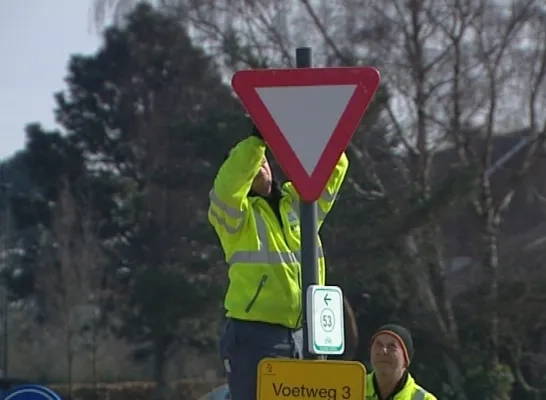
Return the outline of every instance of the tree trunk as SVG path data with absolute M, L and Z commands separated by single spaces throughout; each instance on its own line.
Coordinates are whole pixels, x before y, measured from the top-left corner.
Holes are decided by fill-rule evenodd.
M 93 320 L 91 344 L 91 353 L 92 373 L 93 385 L 95 396 L 99 397 L 98 396 L 97 389 L 98 378 L 97 373 L 97 364 L 98 342 L 98 329 L 97 312 L 94 308 L 93 315 Z
M 71 330 L 68 325 L 66 328 L 66 353 L 67 367 L 68 393 L 69 399 L 72 399 L 72 389 L 73 379 L 72 375 L 73 359 L 72 338 L 72 334 Z
M 156 385 L 154 396 L 154 400 L 168 400 L 168 386 L 165 377 L 167 357 L 167 345 L 160 339 L 155 342 L 154 348 L 154 372 L 153 370 L 154 381 Z
M 486 281 L 488 282 L 487 307 L 489 314 L 489 322 L 490 328 L 489 336 L 490 340 L 488 344 L 488 361 L 495 365 L 498 361 L 499 331 L 499 320 L 497 307 L 498 287 L 498 269 L 499 265 L 498 256 L 498 241 L 497 237 L 498 229 L 498 221 L 496 221 L 494 209 L 486 212 L 484 239 L 485 248 L 484 265 L 486 275 Z
M 98 387 L 97 366 L 97 347 L 95 341 L 92 346 L 92 368 L 93 390 L 93 396 L 94 400 L 99 398 Z

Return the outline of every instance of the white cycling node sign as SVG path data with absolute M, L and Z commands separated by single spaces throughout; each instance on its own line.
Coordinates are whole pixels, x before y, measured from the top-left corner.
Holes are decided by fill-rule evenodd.
M 310 285 L 307 291 L 307 314 L 308 340 L 309 352 L 320 355 L 338 355 L 343 354 L 345 345 L 344 340 L 344 329 L 343 296 L 341 288 L 334 286 L 330 286 Z

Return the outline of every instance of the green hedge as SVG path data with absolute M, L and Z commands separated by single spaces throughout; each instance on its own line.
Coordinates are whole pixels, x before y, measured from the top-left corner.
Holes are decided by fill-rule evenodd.
M 150 382 L 119 382 L 121 383 L 97 384 L 96 387 L 92 384 L 72 384 L 72 399 L 77 400 L 151 400 L 156 383 Z M 219 386 L 225 383 L 225 380 L 179 380 L 171 383 L 172 399 L 177 400 L 195 400 Z M 68 385 L 63 384 L 61 385 L 49 385 L 50 388 L 58 393 L 65 399 L 70 398 Z

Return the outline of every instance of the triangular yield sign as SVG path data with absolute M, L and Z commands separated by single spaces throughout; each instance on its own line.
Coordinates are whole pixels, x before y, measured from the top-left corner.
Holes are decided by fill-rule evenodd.
M 373 67 L 342 67 L 336 68 L 267 69 L 238 71 L 232 79 L 232 86 L 271 149 L 280 165 L 304 201 L 312 201 L 318 199 L 324 189 L 331 174 L 341 155 L 347 146 L 380 83 L 380 73 Z

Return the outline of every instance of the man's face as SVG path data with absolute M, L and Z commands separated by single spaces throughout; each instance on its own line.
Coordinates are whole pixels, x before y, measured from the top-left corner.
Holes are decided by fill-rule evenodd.
M 272 173 L 268 162 L 266 157 L 264 156 L 261 167 L 253 181 L 252 188 L 253 191 L 263 196 L 267 196 L 270 194 L 272 185 Z
M 404 357 L 404 352 L 399 343 L 393 336 L 384 333 L 378 335 L 373 341 L 371 349 L 371 361 L 374 371 L 378 374 L 395 378 L 400 377 L 406 368 Z

